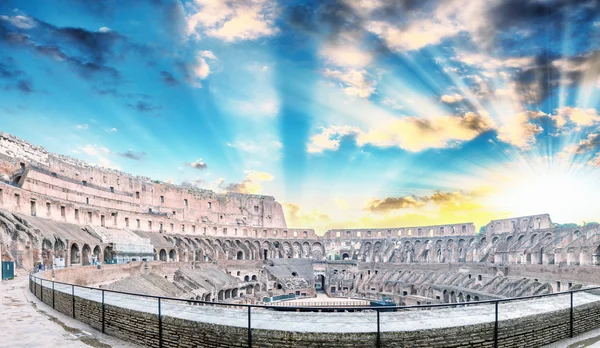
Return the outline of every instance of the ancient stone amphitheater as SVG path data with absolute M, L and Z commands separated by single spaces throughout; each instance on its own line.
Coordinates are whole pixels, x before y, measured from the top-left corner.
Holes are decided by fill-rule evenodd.
M 469 221 L 450 225 L 330 230 L 320 237 L 310 228 L 287 228 L 281 205 L 271 196 L 224 193 L 179 186 L 88 165 L 72 158 L 51 153 L 8 134 L 0 133 L 0 251 L 3 261 L 14 261 L 17 267 L 36 272 L 30 276 L 30 290 L 47 305 L 110 335 L 148 346 L 259 347 L 378 347 L 539 346 L 600 327 L 600 294 L 593 285 L 600 284 L 600 226 L 596 225 L 560 228 L 545 214 L 490 221 L 480 232 Z M 385 298 L 394 302 L 397 307 L 369 307 Z

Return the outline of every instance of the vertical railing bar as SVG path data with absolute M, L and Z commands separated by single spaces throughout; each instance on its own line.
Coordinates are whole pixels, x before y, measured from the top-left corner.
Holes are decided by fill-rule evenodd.
M 572 338 L 574 337 L 573 326 L 574 313 L 573 300 L 573 292 L 570 292 L 570 337 Z
M 498 313 L 499 301 L 496 301 L 495 304 L 495 314 L 494 333 L 494 347 L 497 348 L 498 346 Z
M 381 347 L 380 328 L 380 312 L 377 308 L 376 310 L 377 316 L 377 332 L 376 343 L 376 347 L 379 348 Z
M 55 308 L 55 283 L 56 282 L 52 281 L 52 306 L 54 310 Z
M 162 334 L 162 322 L 161 303 L 161 297 L 158 297 L 158 315 L 159 333 L 159 347 L 162 348 L 163 341 Z
M 75 302 L 74 289 L 74 285 L 72 285 L 72 315 L 74 319 L 75 317 Z
M 43 278 L 40 278 L 40 301 L 43 302 Z
M 102 333 L 105 333 L 105 291 L 103 290 L 101 290 L 102 296 Z
M 248 347 L 251 348 L 252 346 L 252 340 L 251 321 L 251 306 L 248 306 Z

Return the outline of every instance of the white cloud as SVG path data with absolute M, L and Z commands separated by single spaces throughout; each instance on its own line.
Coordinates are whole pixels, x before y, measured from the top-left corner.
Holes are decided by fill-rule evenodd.
M 112 128 L 108 131 L 111 132 L 115 133 L 119 131 L 118 130 L 117 128 Z
M 193 71 L 196 77 L 201 80 L 205 79 L 210 73 L 210 68 L 208 64 L 205 59 L 201 56 L 197 56 L 196 58 L 196 62 L 193 67 Z
M 443 95 L 441 98 L 442 101 L 450 104 L 459 102 L 465 99 L 464 98 L 462 95 L 458 94 L 453 94 L 451 95 Z
M 200 56 L 208 59 L 215 60 L 218 58 L 212 52 L 208 50 L 204 50 L 199 53 Z
M 323 71 L 324 76 L 332 79 L 342 84 L 345 93 L 349 96 L 354 97 L 367 98 L 374 93 L 376 83 L 368 78 L 368 74 L 366 70 L 349 69 L 341 70 L 330 69 L 328 68 Z
M 386 98 L 387 99 L 383 99 L 381 103 L 395 110 L 400 110 L 404 108 L 403 106 L 398 103 L 396 99 Z
M 536 143 L 536 136 L 544 130 L 540 125 L 530 122 L 548 115 L 540 111 L 524 111 L 512 116 L 501 125 L 498 130 L 498 139 L 504 142 L 518 147 L 524 149 L 529 149 L 532 145 Z
M 106 27 L 101 27 L 99 30 L 99 32 L 105 33 L 110 31 L 110 28 Z
M 207 36 L 221 39 L 226 41 L 251 40 L 257 39 L 261 37 L 273 35 L 278 31 L 275 25 L 275 20 L 277 16 L 277 7 L 275 2 L 271 0 L 234 1 L 228 2 L 220 0 L 194 0 L 192 5 L 194 13 L 188 16 L 187 21 L 187 32 L 188 36 L 198 37 L 198 31 Z
M 1 16 L 0 17 L 0 21 L 3 21 L 11 23 L 14 26 L 21 29 L 30 29 L 36 26 L 36 24 L 35 20 L 30 17 L 26 16 L 19 15 L 11 17 L 3 15 Z
M 89 125 L 87 124 L 82 124 L 80 125 L 76 125 L 75 129 L 76 128 L 78 130 L 85 130 L 89 129 Z
M 74 150 L 73 149 L 73 153 L 80 154 L 84 154 L 88 156 L 87 160 L 91 164 L 113 169 L 119 169 L 119 166 L 112 162 L 108 157 L 108 155 L 112 154 L 111 150 L 106 147 L 100 145 L 94 144 L 86 144 L 85 146 L 81 146 Z
M 352 67 L 359 68 L 368 65 L 372 59 L 372 55 L 352 45 L 329 44 L 329 42 L 322 47 L 319 53 L 329 64 L 345 67 Z
M 342 138 L 346 136 L 355 136 L 357 146 L 370 145 L 380 147 L 396 147 L 413 152 L 417 152 L 432 148 L 445 148 L 452 147 L 461 142 L 471 140 L 484 132 L 495 128 L 494 122 L 486 115 L 479 115 L 475 113 L 469 112 L 459 116 L 439 116 L 426 119 L 414 117 L 406 117 L 398 119 L 393 119 L 376 125 L 367 131 L 351 126 L 333 126 L 320 129 L 320 133 L 311 136 L 306 150 L 310 153 L 320 153 L 326 150 L 338 150 Z
M 310 137 L 310 142 L 307 147 L 307 151 L 310 153 L 321 153 L 325 150 L 331 150 L 335 151 L 339 149 L 340 142 L 343 137 L 351 135 L 356 135 L 361 133 L 360 129 L 356 127 L 346 126 L 332 126 L 327 128 L 322 127 L 321 132 Z
M 598 114 L 596 109 L 590 108 L 586 109 L 574 107 L 563 107 L 557 109 L 554 116 L 553 115 L 557 127 L 561 128 L 566 125 L 569 121 L 578 126 L 591 126 L 600 121 L 600 117 Z

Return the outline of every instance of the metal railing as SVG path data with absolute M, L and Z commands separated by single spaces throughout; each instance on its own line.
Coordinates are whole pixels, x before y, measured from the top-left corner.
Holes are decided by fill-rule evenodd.
M 121 291 L 101 289 L 44 279 L 33 274 L 29 274 L 29 290 L 44 303 L 43 288 L 46 283 L 46 288 L 52 290 L 52 306 L 55 310 L 55 303 L 56 285 L 70 287 L 70 291 L 72 307 L 72 315 L 75 320 L 75 306 L 76 300 L 75 289 L 87 289 L 101 293 L 101 317 L 102 333 L 105 333 L 105 293 L 124 295 L 156 300 L 158 321 L 159 348 L 163 346 L 163 301 L 173 301 L 190 305 L 196 305 L 217 306 L 227 308 L 247 308 L 247 315 L 248 347 L 252 348 L 252 313 L 258 310 L 277 310 L 282 308 L 281 303 L 273 305 L 243 304 L 203 301 L 132 293 Z M 381 312 L 417 310 L 426 309 L 468 307 L 488 304 L 494 306 L 494 320 L 493 339 L 494 347 L 498 347 L 499 341 L 499 304 L 504 303 L 568 295 L 570 300 L 569 309 L 569 328 L 568 337 L 574 337 L 574 306 L 573 299 L 575 293 L 595 291 L 600 289 L 600 285 L 581 289 L 540 295 L 535 295 L 501 299 L 465 302 L 401 306 L 390 306 L 374 307 L 368 306 L 338 307 L 326 305 L 312 306 L 285 306 L 286 310 L 311 311 L 318 312 L 322 311 L 327 312 L 368 311 L 375 311 L 377 327 L 375 347 L 381 348 Z M 600 302 L 600 290 L 597 294 Z M 38 287 L 40 295 L 38 296 Z

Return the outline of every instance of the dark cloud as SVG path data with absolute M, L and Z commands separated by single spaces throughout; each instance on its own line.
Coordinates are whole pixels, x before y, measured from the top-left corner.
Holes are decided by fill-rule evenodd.
M 152 103 L 145 101 L 138 101 L 137 103 L 133 104 L 128 104 L 126 105 L 140 112 L 145 112 L 143 113 L 158 111 L 162 109 L 162 106 L 154 105 Z
M 179 185 L 185 188 L 199 188 L 203 186 L 206 182 L 204 179 L 198 178 L 197 179 L 184 181 Z
M 382 212 L 401 209 L 412 208 L 424 205 L 425 204 L 416 198 L 411 196 L 405 197 L 389 197 L 382 200 L 374 200 L 369 203 L 366 209 L 373 212 Z
M 138 161 L 139 161 L 145 158 L 147 154 L 144 152 L 137 152 L 132 150 L 128 150 L 128 151 L 120 153 L 118 153 L 119 156 L 133 160 Z
M 584 154 L 586 153 L 600 151 L 600 134 L 595 133 L 591 133 L 590 135 L 589 133 L 587 139 L 582 140 L 578 143 L 576 148 L 575 151 L 577 154 Z
M 436 192 L 429 196 L 416 196 L 394 197 L 388 197 L 382 200 L 377 199 L 370 201 L 365 210 L 378 213 L 410 208 L 417 208 L 423 206 L 428 203 L 432 202 L 439 205 L 460 200 L 466 198 L 463 194 L 456 192 Z
M 535 57 L 535 63 L 530 67 L 517 71 L 514 78 L 517 93 L 525 104 L 535 104 L 543 101 L 558 87 L 562 84 L 571 85 L 578 85 L 584 83 L 594 83 L 600 76 L 600 51 L 596 51 L 575 57 L 564 57 L 546 54 Z
M 207 168 L 208 167 L 206 163 L 201 159 L 197 159 L 199 160 L 189 163 L 185 163 L 186 165 L 196 169 L 203 170 Z
M 161 71 L 160 74 L 162 79 L 165 84 L 170 86 L 174 86 L 179 84 L 179 81 L 170 73 L 166 71 Z
M 12 57 L 8 57 L 0 60 L 0 80 L 6 81 L 3 84 L 3 88 L 6 90 L 15 90 L 19 91 L 24 94 L 30 94 L 36 91 L 35 90 L 30 78 L 24 71 L 17 68 L 17 63 Z

